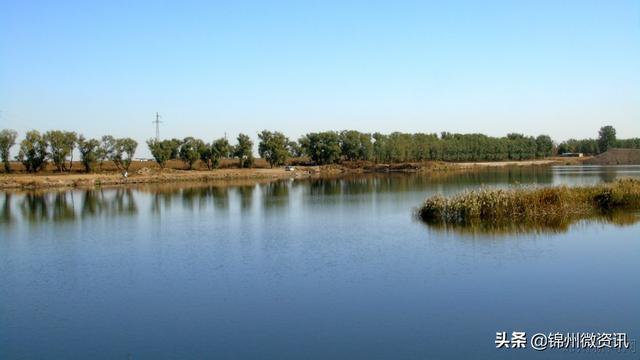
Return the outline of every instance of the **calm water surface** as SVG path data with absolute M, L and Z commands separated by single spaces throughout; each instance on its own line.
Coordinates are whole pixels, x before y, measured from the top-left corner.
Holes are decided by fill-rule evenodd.
M 580 222 L 563 231 L 525 234 L 463 234 L 432 229 L 412 218 L 412 210 L 433 193 L 449 194 L 480 186 L 509 186 L 515 184 L 591 184 L 623 177 L 640 177 L 640 167 L 560 167 L 535 169 L 490 170 L 472 174 L 435 175 L 376 175 L 327 180 L 299 180 L 235 186 L 160 186 L 36 193 L 0 193 L 0 359 L 78 358 L 97 359 L 221 358 L 324 359 L 560 358 L 596 358 L 595 354 L 524 350 L 495 350 L 496 331 L 559 332 L 627 332 L 632 339 L 640 338 L 640 224 L 631 222 L 624 226 L 595 221 Z M 639 352 L 597 354 L 613 358 L 640 358 Z

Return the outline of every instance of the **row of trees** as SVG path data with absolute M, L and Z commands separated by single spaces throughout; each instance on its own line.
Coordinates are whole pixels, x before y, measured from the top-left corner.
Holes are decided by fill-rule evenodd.
M 220 160 L 224 158 L 235 157 L 239 159 L 241 167 L 252 167 L 254 160 L 252 152 L 253 144 L 252 140 L 246 134 L 240 134 L 237 139 L 239 144 L 231 146 L 226 138 L 220 138 L 210 143 L 206 143 L 202 140 L 191 137 L 187 137 L 182 140 L 177 139 L 163 140 L 149 139 L 147 144 L 152 155 L 161 168 L 164 168 L 168 160 L 179 159 L 183 161 L 192 169 L 198 160 L 202 161 L 209 169 L 220 167 Z
M 80 154 L 80 160 L 87 172 L 92 171 L 96 163 L 111 160 L 117 168 L 124 173 L 128 170 L 138 145 L 136 141 L 130 138 L 117 138 L 107 135 L 99 139 L 87 139 L 82 135 L 78 135 L 74 132 L 55 130 L 42 134 L 35 129 L 26 133 L 24 138 L 19 145 L 19 152 L 15 159 L 22 162 L 28 172 L 39 172 L 50 160 L 60 172 L 70 172 L 73 165 L 73 155 L 76 148 Z M 10 172 L 10 149 L 16 144 L 17 132 L 6 129 L 0 132 L 0 154 L 6 172 Z
M 181 140 L 177 139 L 163 140 L 149 139 L 147 144 L 152 155 L 161 168 L 165 167 L 167 161 L 173 159 L 180 159 L 192 169 L 199 159 L 209 169 L 218 168 L 223 158 L 238 158 L 240 167 L 246 168 L 254 165 L 253 149 L 253 142 L 248 135 L 240 133 L 237 138 L 237 144 L 232 147 L 226 138 L 220 138 L 208 143 L 192 137 L 188 137 Z M 258 154 L 272 166 L 284 164 L 291 155 L 297 157 L 301 155 L 296 143 L 290 141 L 284 134 L 265 130 L 258 134 L 260 141 L 258 148 Z
M 432 160 L 455 161 L 502 160 L 512 159 L 516 160 L 550 156 L 553 152 L 553 142 L 549 136 L 542 135 L 535 138 L 517 134 L 511 134 L 503 138 L 495 138 L 477 134 L 468 135 L 444 133 L 439 137 L 435 134 L 410 134 L 397 132 L 387 135 L 376 133 L 372 134 L 349 130 L 339 132 L 331 131 L 311 133 L 305 135 L 296 142 L 292 141 L 280 132 L 273 132 L 265 130 L 258 134 L 259 141 L 258 152 L 272 167 L 285 164 L 289 157 L 308 156 L 315 164 L 330 164 L 345 160 L 355 161 L 398 162 Z M 234 157 L 239 159 L 241 167 L 249 167 L 253 164 L 252 149 L 253 143 L 247 135 L 239 134 L 237 146 L 230 146 L 226 139 L 222 138 L 209 143 L 190 137 L 180 140 L 175 139 L 162 141 L 152 140 L 147 141 L 151 154 L 162 168 L 168 159 L 181 159 L 191 168 L 200 159 L 209 169 L 218 167 L 221 158 Z
M 364 133 L 353 130 L 316 132 L 306 134 L 297 141 L 292 141 L 281 132 L 262 131 L 258 135 L 259 141 L 258 152 L 272 167 L 285 164 L 290 157 L 306 156 L 317 164 L 332 164 L 343 160 L 385 162 L 413 162 L 429 160 L 444 161 L 483 161 L 522 160 L 547 157 L 555 153 L 580 152 L 591 154 L 599 153 L 611 147 L 640 148 L 640 139 L 617 140 L 613 126 L 601 127 L 598 139 L 570 140 L 562 143 L 556 148 L 548 134 L 535 137 L 512 133 L 504 137 L 492 137 L 480 134 L 428 133 Z M 15 158 L 22 162 L 29 172 L 38 172 L 47 161 L 52 161 L 60 172 L 69 171 L 72 165 L 74 148 L 80 153 L 80 159 L 87 172 L 91 172 L 95 164 L 109 159 L 123 172 L 127 171 L 137 148 L 136 140 L 128 138 L 117 139 L 111 136 L 104 136 L 100 139 L 87 139 L 73 132 L 61 131 L 49 131 L 43 134 L 34 130 L 27 133 L 20 145 L 19 155 Z M 236 145 L 231 145 L 226 138 L 220 138 L 208 143 L 200 139 L 189 137 L 182 139 L 148 140 L 147 145 L 156 162 L 163 168 L 168 160 L 181 159 L 191 170 L 199 160 L 209 169 L 218 168 L 224 158 L 237 158 L 241 167 L 253 167 L 253 142 L 247 134 L 238 134 Z M 9 171 L 9 150 L 16 143 L 17 133 L 12 130 L 2 130 L 0 134 L 0 152 L 6 171 Z
M 593 155 L 605 152 L 611 148 L 617 148 L 640 149 L 640 138 L 617 139 L 616 134 L 616 130 L 611 126 L 605 126 L 600 128 L 597 139 L 570 139 L 559 144 L 558 147 L 558 153 L 583 153 Z
M 302 152 L 307 155 L 315 162 L 321 164 L 335 163 L 341 159 L 383 162 L 405 162 L 430 160 L 445 161 L 466 161 L 519 160 L 550 156 L 553 152 L 553 142 L 549 136 L 527 137 L 521 134 L 510 134 L 505 137 L 491 137 L 480 134 L 453 134 L 445 132 L 440 135 L 434 134 L 417 133 L 413 134 L 396 132 L 387 135 L 379 133 L 370 134 L 351 131 L 311 133 L 302 137 L 299 141 Z

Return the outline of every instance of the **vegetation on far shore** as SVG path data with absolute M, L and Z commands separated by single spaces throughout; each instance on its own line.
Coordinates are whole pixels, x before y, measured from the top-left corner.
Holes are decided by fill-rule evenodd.
M 428 198 L 418 210 L 417 215 L 428 224 L 439 226 L 453 226 L 491 229 L 532 224 L 545 227 L 561 227 L 574 221 L 598 215 L 611 215 L 618 211 L 631 211 L 640 210 L 640 180 L 632 179 L 623 179 L 613 183 L 590 186 L 568 187 L 567 186 L 532 188 L 490 189 L 486 188 L 462 193 L 451 197 L 436 195 Z
M 304 135 L 297 141 L 293 141 L 280 132 L 262 131 L 259 135 L 258 153 L 271 167 L 286 164 L 290 158 L 306 157 L 315 165 L 335 164 L 344 161 L 361 161 L 379 163 L 399 163 L 433 161 L 459 162 L 468 161 L 505 161 L 538 159 L 569 151 L 579 151 L 593 154 L 602 152 L 612 147 L 640 147 L 640 139 L 617 140 L 614 127 L 606 126 L 600 129 L 598 140 L 570 141 L 556 145 L 548 135 L 540 135 L 536 137 L 513 133 L 503 137 L 492 137 L 480 134 L 455 134 L 444 132 L 440 134 L 417 133 L 413 134 L 396 132 L 389 134 L 359 132 L 354 130 L 317 132 Z M 48 162 L 54 163 L 59 173 L 71 172 L 74 150 L 78 151 L 85 172 L 92 172 L 106 161 L 112 161 L 121 173 L 127 173 L 139 144 L 133 139 L 104 136 L 100 139 L 88 139 L 74 132 L 55 130 L 43 133 L 33 130 L 26 133 L 24 138 L 19 144 L 19 151 L 16 159 L 23 164 L 27 172 L 40 172 Z M 231 145 L 226 138 L 219 138 L 209 143 L 193 137 L 162 140 L 151 139 L 146 142 L 152 155 L 162 169 L 169 160 L 180 159 L 192 170 L 199 161 L 209 169 L 219 168 L 222 159 L 237 158 L 240 167 L 246 168 L 254 165 L 253 142 L 247 134 L 238 134 L 236 145 Z M 0 156 L 4 164 L 5 173 L 11 171 L 10 150 L 16 143 L 18 134 L 12 130 L 0 130 Z

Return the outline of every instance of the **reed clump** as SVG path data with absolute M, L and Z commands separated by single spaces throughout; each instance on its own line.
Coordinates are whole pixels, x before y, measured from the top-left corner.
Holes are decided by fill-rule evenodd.
M 624 179 L 613 183 L 590 186 L 569 187 L 565 186 L 551 187 L 528 187 L 505 189 L 490 189 L 484 188 L 459 194 L 452 197 L 445 197 L 438 195 L 428 198 L 418 212 L 418 216 L 424 221 L 431 224 L 471 225 L 536 224 L 546 226 L 562 225 L 580 219 L 622 210 L 640 210 L 640 180 Z

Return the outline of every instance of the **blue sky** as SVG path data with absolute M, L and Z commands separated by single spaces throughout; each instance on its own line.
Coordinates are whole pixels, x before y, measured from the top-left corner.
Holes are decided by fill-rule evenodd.
M 351 129 L 387 132 L 479 132 L 497 136 L 516 131 L 532 135 L 548 133 L 557 141 L 572 137 L 595 137 L 600 126 L 608 123 L 617 128 L 620 137 L 640 137 L 640 1 L 268 1 L 53 1 L 3 0 L 0 5 L 0 128 L 49 130 L 55 128 L 78 131 L 92 137 L 107 134 L 133 137 L 141 142 L 155 134 L 151 122 L 157 110 L 163 117 L 161 136 L 183 137 L 191 134 L 209 141 L 226 133 L 232 138 L 242 131 L 254 137 L 262 129 L 281 130 L 294 139 L 307 131 Z

